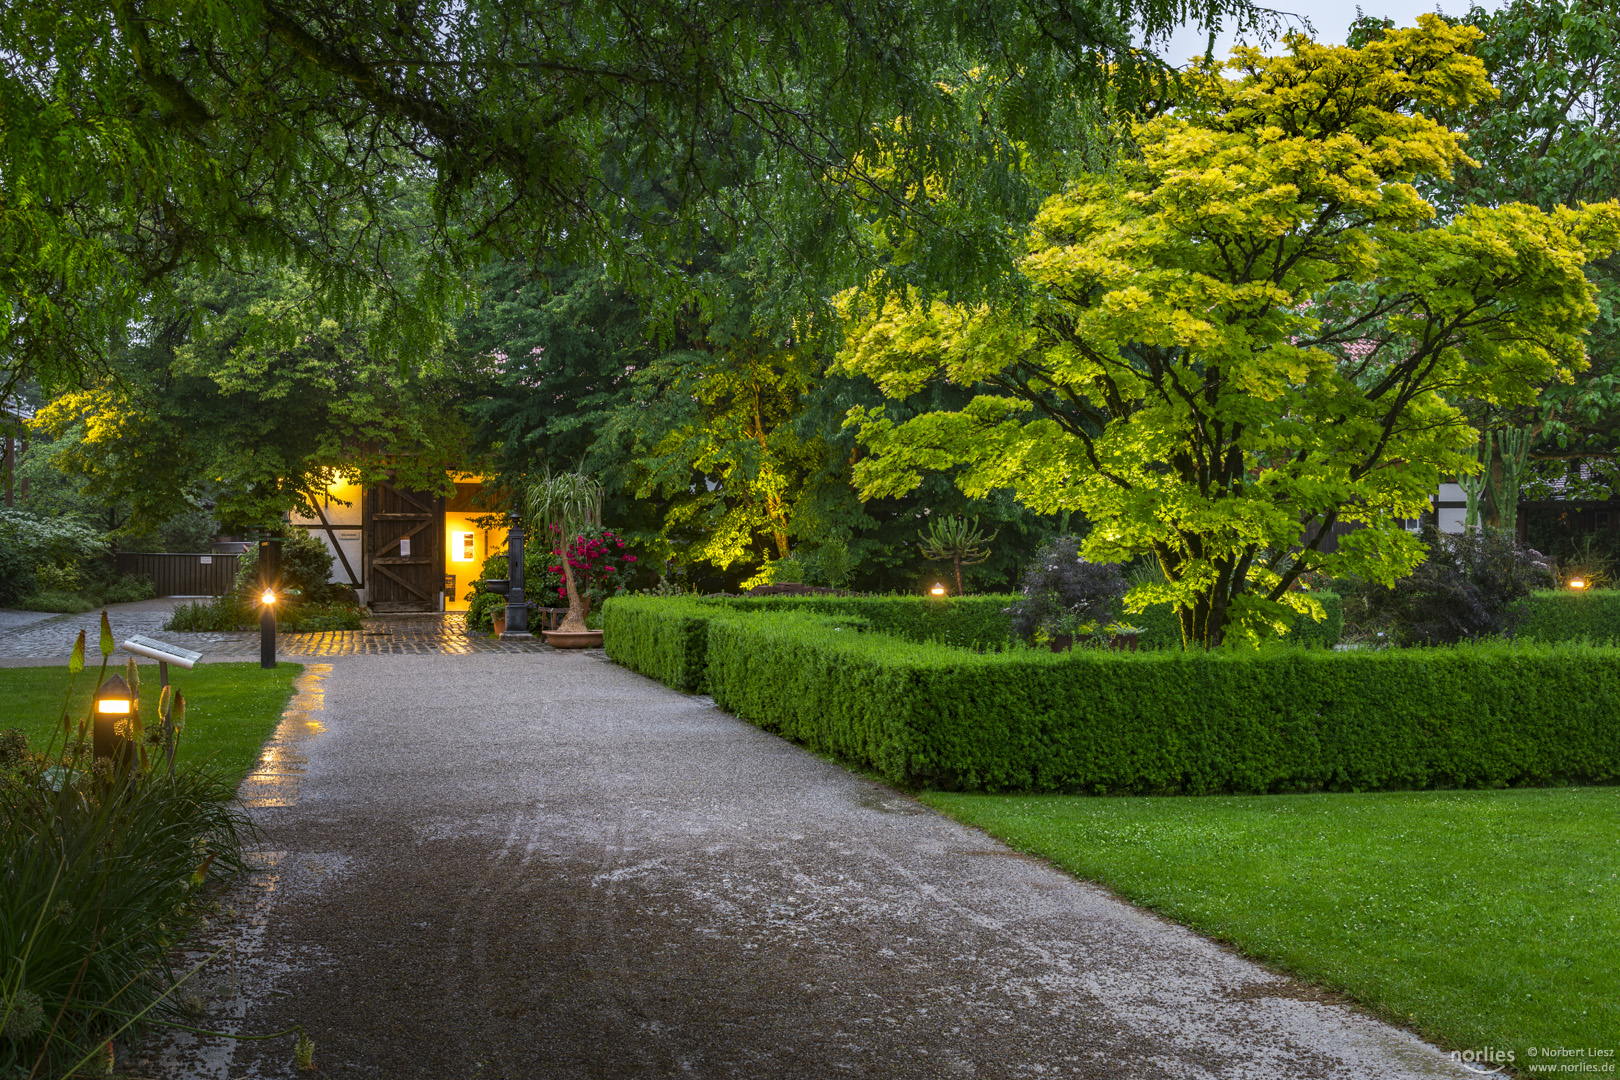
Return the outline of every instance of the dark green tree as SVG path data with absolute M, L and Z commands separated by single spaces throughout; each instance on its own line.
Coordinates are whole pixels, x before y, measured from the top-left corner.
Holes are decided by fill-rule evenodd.
M 344 322 L 366 307 L 388 312 L 369 349 L 428 356 L 463 280 L 454 270 L 485 253 L 611 263 L 652 293 L 693 284 L 654 255 L 684 248 L 699 231 L 769 238 L 760 280 L 801 299 L 827 295 L 822 278 L 871 254 L 856 226 L 874 213 L 925 227 L 907 266 L 938 281 L 980 286 L 1002 277 L 1011 239 L 1005 220 L 1026 218 L 1030 200 L 1018 163 L 1029 153 L 1054 157 L 1085 152 L 1102 115 L 1156 93 L 1166 74 L 1132 39 L 1162 37 L 1183 20 L 1253 22 L 1250 0 L 1046 0 L 1038 5 L 858 0 L 852 4 L 585 0 L 409 0 L 252 0 L 226 5 L 166 0 L 17 0 L 0 12 L 0 350 L 8 382 L 31 371 L 48 383 L 78 379 L 123 334 L 130 315 L 181 272 L 206 274 L 256 258 L 295 263 L 313 282 L 311 304 Z M 665 177 L 673 211 L 650 210 L 631 190 L 646 177 Z M 424 221 L 388 211 L 424 182 L 433 213 Z M 953 197 L 946 213 L 930 193 L 943 185 Z M 426 272 L 398 275 L 400 259 L 414 260 Z

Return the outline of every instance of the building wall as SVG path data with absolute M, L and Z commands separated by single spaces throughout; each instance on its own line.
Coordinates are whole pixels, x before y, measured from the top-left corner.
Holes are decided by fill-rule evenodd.
M 490 517 L 491 511 L 478 508 L 483 478 L 472 475 L 456 476 L 456 493 L 447 499 L 444 521 L 444 565 L 440 568 L 446 583 L 443 610 L 464 611 L 471 605 L 465 598 L 488 555 L 505 552 L 506 528 L 479 528 L 477 519 Z M 293 516 L 292 525 L 303 528 L 322 540 L 335 553 L 330 581 L 354 586 L 363 603 L 369 600 L 369 583 L 363 580 L 365 540 L 362 523 L 363 488 L 343 480 L 330 485 L 316 516 Z

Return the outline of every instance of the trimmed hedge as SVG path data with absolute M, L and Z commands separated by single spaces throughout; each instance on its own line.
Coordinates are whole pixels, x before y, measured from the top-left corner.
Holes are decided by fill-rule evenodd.
M 1614 643 L 1620 640 L 1620 590 L 1565 590 L 1537 592 L 1515 604 L 1514 614 L 1517 621 L 1514 632 L 1517 638 L 1548 643 L 1585 640 L 1595 643 Z
M 1010 639 L 1011 618 L 1004 610 L 1021 598 L 1018 594 L 990 594 L 960 597 L 938 598 L 919 596 L 780 596 L 704 598 L 698 602 L 740 612 L 803 612 L 832 616 L 856 616 L 868 622 L 873 630 L 916 642 L 928 641 L 977 649 L 1003 647 Z
M 742 612 L 798 612 L 864 620 L 876 631 L 916 642 L 933 642 L 979 650 L 1004 648 L 1011 639 L 1011 618 L 1006 609 L 1021 598 L 1018 594 L 994 594 L 940 599 L 916 596 L 788 596 L 673 598 L 700 606 L 693 611 L 721 609 Z M 1289 644 L 1330 647 L 1341 637 L 1343 618 L 1342 602 L 1336 593 L 1318 593 L 1326 614 L 1321 624 L 1301 616 L 1284 642 Z M 1121 621 L 1142 627 L 1141 649 L 1181 648 L 1181 628 L 1170 605 L 1156 605 L 1137 615 L 1115 614 Z
M 1274 648 L 1248 654 L 1165 651 L 1135 655 L 1089 650 L 1062 655 L 1022 647 L 991 654 L 833 628 L 837 621 L 788 612 L 747 613 L 689 601 L 618 598 L 606 606 L 607 648 L 612 658 L 685 690 L 704 685 L 721 707 L 768 730 L 872 770 L 894 783 L 987 791 L 1192 793 L 1413 788 L 1620 780 L 1620 652 L 1583 645 L 1523 646 L 1492 644 L 1433 650 L 1334 651 Z

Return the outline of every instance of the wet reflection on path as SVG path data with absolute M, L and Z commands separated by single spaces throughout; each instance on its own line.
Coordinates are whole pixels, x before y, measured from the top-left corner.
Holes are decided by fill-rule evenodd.
M 303 777 L 308 766 L 307 743 L 326 730 L 321 718 L 324 710 L 324 682 L 333 669 L 331 664 L 309 664 L 295 684 L 295 692 L 274 734 L 264 747 L 256 767 L 242 783 L 238 791 L 239 801 L 247 808 L 289 807 L 297 802 Z

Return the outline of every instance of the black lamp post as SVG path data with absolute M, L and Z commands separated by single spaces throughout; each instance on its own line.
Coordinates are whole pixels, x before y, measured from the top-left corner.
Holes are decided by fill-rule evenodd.
M 107 758 L 122 766 L 133 760 L 133 743 L 129 735 L 137 703 L 133 699 L 129 686 L 121 676 L 114 674 L 103 683 L 96 694 L 92 738 L 93 755 L 97 759 Z M 125 726 L 125 734 L 120 734 L 116 728 L 122 722 Z
M 509 586 L 507 592 L 507 607 L 504 637 L 531 637 L 527 625 L 527 611 L 524 590 L 524 532 L 521 514 L 514 510 L 509 516 L 508 553 Z
M 261 668 L 270 669 L 276 667 L 276 619 L 274 607 L 277 597 L 275 590 L 280 578 L 280 568 L 281 538 L 260 539 L 258 546 L 261 617 Z

